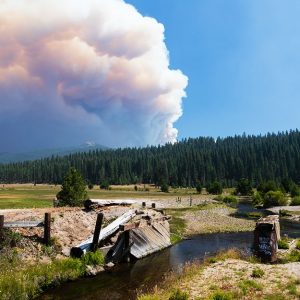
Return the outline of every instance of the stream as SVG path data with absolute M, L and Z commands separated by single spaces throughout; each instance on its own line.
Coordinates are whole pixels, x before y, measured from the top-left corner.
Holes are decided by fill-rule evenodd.
M 210 256 L 221 250 L 232 248 L 237 248 L 250 255 L 253 238 L 253 232 L 238 232 L 236 233 L 220 233 L 196 235 L 173 246 L 160 252 L 135 262 L 136 263 L 121 264 L 109 272 L 104 272 L 92 278 L 85 278 L 64 284 L 47 292 L 39 298 L 43 300 L 70 299 L 89 300 L 87 299 L 112 300 L 135 300 L 138 292 L 146 292 L 152 289 L 156 285 L 160 283 L 167 272 L 171 271 L 180 272 L 185 263 L 197 260 L 203 260 L 206 256 Z M 290 237 L 295 238 L 300 237 L 300 223 L 285 220 L 280 221 L 282 235 L 286 234 Z M 251 212 L 249 205 L 243 204 L 238 207 L 239 212 Z

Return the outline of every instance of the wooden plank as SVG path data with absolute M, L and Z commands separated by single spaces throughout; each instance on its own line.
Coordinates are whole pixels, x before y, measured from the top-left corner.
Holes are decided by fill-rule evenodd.
M 138 202 L 134 200 L 130 200 L 122 199 L 124 200 L 110 199 L 88 199 L 90 200 L 86 200 L 84 204 L 85 208 L 88 209 L 94 206 L 102 207 L 107 206 L 120 205 L 124 205 L 124 206 L 128 205 L 132 205 Z
M 6 228 L 27 228 L 38 227 L 42 227 L 44 226 L 44 222 L 42 221 L 16 221 L 12 222 L 5 222 L 3 227 Z

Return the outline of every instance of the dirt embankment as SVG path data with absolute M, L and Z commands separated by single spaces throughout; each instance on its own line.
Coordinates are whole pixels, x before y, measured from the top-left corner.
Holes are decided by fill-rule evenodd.
M 75 246 L 92 236 L 96 221 L 97 215 L 101 210 L 96 210 L 86 211 L 80 208 L 48 208 L 46 209 L 34 209 L 2 210 L 0 214 L 4 214 L 6 222 L 15 221 L 29 221 L 40 220 L 42 221 L 46 212 L 51 213 L 51 237 L 53 238 L 55 246 L 60 250 L 55 252 L 58 254 L 69 255 L 71 247 Z M 43 228 L 20 228 L 12 230 L 21 234 L 22 238 L 18 245 L 17 249 L 22 258 L 27 260 L 46 259 L 49 253 L 45 253 L 47 251 L 40 242 L 43 236 Z M 127 211 L 128 211 L 128 207 L 121 206 L 119 207 L 109 207 L 101 209 L 104 214 L 104 226 L 112 220 L 118 217 Z

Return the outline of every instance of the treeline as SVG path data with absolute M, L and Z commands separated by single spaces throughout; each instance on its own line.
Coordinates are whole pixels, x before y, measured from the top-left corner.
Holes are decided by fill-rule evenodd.
M 206 185 L 216 180 L 221 182 L 225 186 L 234 186 L 237 180 L 247 177 L 254 186 L 264 180 L 273 180 L 280 183 L 284 178 L 289 178 L 296 182 L 300 183 L 300 132 L 297 130 L 275 134 L 269 134 L 262 136 L 238 136 L 214 139 L 208 137 L 192 138 L 184 140 L 174 144 L 167 144 L 163 146 L 154 146 L 142 148 L 129 148 L 109 150 L 97 150 L 86 153 L 71 154 L 63 157 L 53 157 L 19 163 L 0 164 L 0 182 L 7 183 L 24 183 L 28 182 L 60 184 L 64 175 L 70 167 L 75 167 L 81 173 L 88 183 L 97 184 L 105 181 L 111 184 L 127 184 L 140 182 L 159 185 L 163 183 L 174 186 L 196 186 L 198 182 Z

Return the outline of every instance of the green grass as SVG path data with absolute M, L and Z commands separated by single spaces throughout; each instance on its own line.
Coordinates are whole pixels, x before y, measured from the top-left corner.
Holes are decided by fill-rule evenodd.
M 261 268 L 257 267 L 254 269 L 253 270 L 251 276 L 254 278 L 259 278 L 263 277 L 264 273 L 264 272 Z
M 296 250 L 292 250 L 290 253 L 289 252 L 285 258 L 285 261 L 290 262 L 300 262 L 300 251 Z
M 3 256 L 2 254 L 0 261 L 0 299 L 14 300 L 15 299 L 31 299 L 37 296 L 46 289 L 50 287 L 55 286 L 63 282 L 74 280 L 85 275 L 86 266 L 91 265 L 102 264 L 104 260 L 102 254 L 98 251 L 94 253 L 89 253 L 81 259 L 68 258 L 64 259 L 54 260 L 50 263 L 40 263 L 28 265 L 20 260 L 15 250 L 10 250 Z
M 263 286 L 255 281 L 254 280 L 250 280 L 246 279 L 248 280 L 244 280 L 239 283 L 239 286 L 243 294 L 243 295 L 247 295 L 247 294 L 250 290 L 254 290 L 261 291 L 263 288 Z
M 219 291 L 216 292 L 208 299 L 213 300 L 233 300 L 235 298 L 233 294 L 229 292 Z
M 281 249 L 289 249 L 289 245 L 288 241 L 287 241 L 283 239 L 282 239 L 278 241 L 278 248 Z

